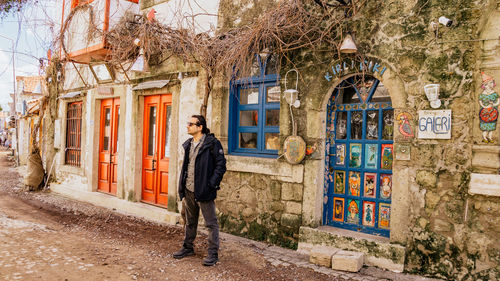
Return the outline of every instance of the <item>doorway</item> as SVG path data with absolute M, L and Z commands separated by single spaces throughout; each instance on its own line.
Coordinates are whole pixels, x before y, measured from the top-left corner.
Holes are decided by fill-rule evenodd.
M 119 144 L 118 139 L 118 129 L 120 113 L 120 98 L 114 98 L 112 99 L 106 99 L 101 101 L 101 107 L 99 149 L 98 191 L 116 195 L 117 189 L 117 172 L 118 160 L 117 153 Z
M 168 186 L 170 150 L 171 121 L 172 101 L 172 94 L 148 96 L 144 97 L 144 116 L 143 155 L 142 182 L 142 201 L 145 202 L 166 207 L 168 199 Z

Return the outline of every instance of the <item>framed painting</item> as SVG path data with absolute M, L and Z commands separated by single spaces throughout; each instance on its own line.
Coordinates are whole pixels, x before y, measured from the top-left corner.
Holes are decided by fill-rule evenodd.
M 346 145 L 344 144 L 336 144 L 335 147 L 336 154 L 335 163 L 337 165 L 343 166 L 345 165 L 345 161 Z
M 380 228 L 389 229 L 390 227 L 390 222 L 391 208 L 390 204 L 382 203 L 380 203 L 379 206 L 379 214 L 378 227 Z
M 380 192 L 380 198 L 383 199 L 391 199 L 392 191 L 392 175 L 388 174 L 381 174 L 380 177 L 380 182 L 379 186 Z
M 377 168 L 378 156 L 378 151 L 377 144 L 365 144 L 365 168 L 368 169 L 375 169 Z
M 349 171 L 349 194 L 353 196 L 360 196 L 360 189 L 361 181 L 360 172 L 351 171 L 350 173 Z
M 334 178 L 335 176 L 334 183 L 334 193 L 339 194 L 344 194 L 345 192 L 345 171 L 335 171 Z
M 369 202 L 365 201 L 364 203 L 363 201 L 363 215 L 362 224 L 366 226 L 369 226 L 374 227 L 375 225 L 375 202 Z
M 360 200 L 358 200 L 350 199 L 348 203 L 347 218 L 346 220 L 348 223 L 359 224 L 359 212 Z
M 352 143 L 354 144 L 350 144 L 350 151 L 349 166 L 353 168 L 357 168 L 361 167 L 362 147 L 363 146 L 359 143 Z
M 333 218 L 331 218 L 335 221 L 343 222 L 344 220 L 344 204 L 345 200 L 344 198 L 340 198 L 334 197 L 333 206 Z
M 377 174 L 375 173 L 365 173 L 364 176 L 364 184 L 363 195 L 364 197 L 375 198 L 376 196 L 376 182 Z
M 389 170 L 392 169 L 393 157 L 393 144 L 382 144 L 381 153 L 381 169 Z

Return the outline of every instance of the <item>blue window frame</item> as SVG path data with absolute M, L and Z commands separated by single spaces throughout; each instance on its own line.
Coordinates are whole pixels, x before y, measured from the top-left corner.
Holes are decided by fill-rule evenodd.
M 389 94 L 381 82 L 370 76 L 356 76 L 344 80 L 333 92 L 327 108 L 327 119 L 325 157 L 325 183 L 324 194 L 323 223 L 328 225 L 381 236 L 390 237 L 390 221 L 392 189 L 393 135 L 394 127 L 393 123 L 394 117 Z
M 229 119 L 229 124 L 228 145 L 230 154 L 250 156 L 269 157 L 277 157 L 279 145 L 279 126 L 280 96 L 281 92 L 279 84 L 279 77 L 276 73 L 276 61 L 273 55 L 268 56 L 264 59 L 257 54 L 252 69 L 252 76 L 246 78 L 234 79 L 230 82 Z

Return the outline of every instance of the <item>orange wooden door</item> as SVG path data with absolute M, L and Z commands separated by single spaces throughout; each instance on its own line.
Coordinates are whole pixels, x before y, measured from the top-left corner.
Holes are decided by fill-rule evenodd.
M 168 173 L 170 153 L 171 115 L 171 110 L 172 96 L 169 94 L 165 95 L 145 96 L 144 103 L 145 110 L 144 114 L 143 159 L 142 188 L 142 200 L 146 202 L 163 206 L 167 206 L 168 194 Z
M 116 195 L 117 187 L 117 171 L 118 159 L 117 155 L 118 147 L 118 129 L 120 109 L 120 100 L 117 98 L 113 99 L 102 100 L 101 105 L 99 155 L 98 190 L 104 192 Z

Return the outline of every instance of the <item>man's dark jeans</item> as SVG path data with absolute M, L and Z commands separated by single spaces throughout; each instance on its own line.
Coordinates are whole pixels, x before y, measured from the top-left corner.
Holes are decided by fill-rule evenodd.
M 193 249 L 193 243 L 196 238 L 199 214 L 200 208 L 204 218 L 206 226 L 208 230 L 208 252 L 209 256 L 213 254 L 218 254 L 219 244 L 219 227 L 216 212 L 215 203 L 213 200 L 204 202 L 196 202 L 195 200 L 194 193 L 186 189 L 184 198 L 185 202 L 186 225 L 185 232 L 185 237 L 183 247 L 189 249 Z

